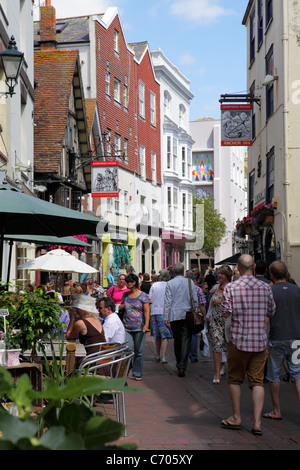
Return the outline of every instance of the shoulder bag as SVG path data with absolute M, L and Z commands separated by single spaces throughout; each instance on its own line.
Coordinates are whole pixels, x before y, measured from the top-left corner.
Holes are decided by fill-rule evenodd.
M 192 308 L 186 312 L 186 319 L 188 328 L 191 334 L 197 334 L 203 330 L 205 322 L 205 319 L 203 313 L 197 309 L 194 305 L 194 302 L 192 294 L 191 283 L 191 279 L 188 279 L 191 304 Z

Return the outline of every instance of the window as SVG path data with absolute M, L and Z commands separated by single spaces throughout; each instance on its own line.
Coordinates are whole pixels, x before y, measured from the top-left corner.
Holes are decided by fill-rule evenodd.
M 182 177 L 185 178 L 186 176 L 186 151 L 185 147 L 182 147 Z
M 152 91 L 150 94 L 150 119 L 151 125 L 155 127 L 156 125 L 156 96 Z
M 267 29 L 269 25 L 273 18 L 273 1 L 271 0 L 266 0 L 266 29 Z
M 120 103 L 121 99 L 120 94 L 120 81 L 116 78 L 114 78 L 114 100 L 118 103 Z
M 173 187 L 173 199 L 174 217 L 174 221 L 177 222 L 178 222 L 178 188 Z
M 140 148 L 140 173 L 142 178 L 145 179 L 146 177 L 145 160 L 145 147 L 141 145 Z
M 191 150 L 189 147 L 187 150 L 187 168 L 188 168 L 187 172 L 187 176 L 190 180 L 192 177 L 192 157 Z
M 186 206 L 186 195 L 184 192 L 182 195 L 182 227 L 185 228 L 186 226 L 187 207 Z
M 128 161 L 128 139 L 124 138 L 124 158 L 127 163 Z
M 263 42 L 263 0 L 258 0 L 258 23 L 257 27 L 258 37 L 258 48 L 260 47 Z
M 139 85 L 139 113 L 140 117 L 144 119 L 145 117 L 145 86 L 140 80 Z
M 267 120 L 271 117 L 274 112 L 274 84 L 272 81 L 272 83 L 266 86 L 266 120 Z M 274 73 L 274 60 L 273 51 L 273 47 L 272 45 L 266 57 L 266 75 L 273 75 Z
M 111 150 L 112 152 L 111 145 L 111 130 L 109 129 L 107 129 L 107 133 L 106 137 L 107 143 L 107 155 L 111 155 Z
M 115 133 L 114 140 L 114 148 L 116 158 L 121 156 L 121 136 L 119 134 Z
M 168 187 L 167 190 L 167 197 L 168 215 L 168 223 L 171 224 L 172 222 L 172 191 L 171 187 Z
M 255 9 L 253 9 L 253 10 L 250 17 L 250 65 L 252 62 L 255 58 Z
M 118 55 L 119 53 L 119 31 L 115 30 L 114 31 L 114 50 Z
M 118 212 L 120 211 L 120 198 L 119 196 L 117 197 L 114 198 L 115 211 Z M 119 195 L 120 195 L 120 189 L 119 191 Z
M 274 188 L 275 162 L 274 148 L 272 148 L 270 152 L 267 155 L 267 171 L 266 186 L 267 184 L 266 191 L 266 203 L 268 204 L 272 202 L 274 195 Z
M 176 173 L 177 169 L 177 165 L 178 147 L 178 141 L 174 136 L 173 138 L 173 169 Z
M 106 95 L 109 96 L 110 96 L 110 75 L 109 70 L 107 67 L 105 78 L 105 85 Z
M 112 198 L 107 198 L 107 211 L 111 211 L 113 206 L 112 203 Z
M 157 180 L 156 169 L 156 153 L 152 152 L 151 153 L 151 169 L 152 179 L 152 183 L 156 185 Z
M 192 229 L 192 198 L 191 194 L 188 194 L 188 229 Z
M 128 215 L 129 204 L 129 200 L 128 191 L 125 191 L 124 189 L 124 214 L 127 215 Z
M 171 144 L 171 136 L 167 136 L 167 169 L 171 169 L 171 151 L 172 153 Z
M 123 103 L 125 108 L 127 109 L 128 107 L 128 87 L 125 83 L 123 90 Z

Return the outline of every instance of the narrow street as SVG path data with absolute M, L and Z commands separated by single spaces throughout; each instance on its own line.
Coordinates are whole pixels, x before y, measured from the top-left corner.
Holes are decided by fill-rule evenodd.
M 139 450 L 182 451 L 191 452 L 202 450 L 300 450 L 300 409 L 293 384 L 281 381 L 281 395 L 283 419 L 279 422 L 262 418 L 263 437 L 256 437 L 251 434 L 252 416 L 251 394 L 245 382 L 242 388 L 242 403 L 243 429 L 239 431 L 223 429 L 220 425 L 221 420 L 230 416 L 231 412 L 231 405 L 226 375 L 218 386 L 212 383 L 213 371 L 213 362 L 209 359 L 199 357 L 199 363 L 190 363 L 185 378 L 180 378 L 176 376 L 172 342 L 170 342 L 168 353 L 168 364 L 156 363 L 152 337 L 148 336 L 145 357 L 143 382 L 138 382 L 128 379 L 128 385 L 137 387 L 140 391 L 126 393 L 127 430 L 129 435 L 120 439 L 117 444 L 128 442 L 135 443 Z M 268 387 L 267 383 L 265 387 L 266 393 L 264 412 L 269 412 L 272 408 Z M 105 405 L 106 412 L 114 419 L 114 413 L 111 405 Z M 99 412 L 102 405 L 98 405 Z

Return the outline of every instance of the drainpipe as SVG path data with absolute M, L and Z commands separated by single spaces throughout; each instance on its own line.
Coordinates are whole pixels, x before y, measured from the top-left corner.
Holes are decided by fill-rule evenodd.
M 288 70 L 287 51 L 288 43 L 288 29 L 287 25 L 288 17 L 288 0 L 283 0 L 283 35 L 282 39 L 283 59 L 283 135 L 284 169 L 284 176 L 283 180 L 284 192 L 284 207 L 283 211 L 285 215 L 285 251 L 284 249 L 285 257 L 285 261 L 288 269 L 290 272 L 291 258 L 289 231 L 289 190 L 290 182 L 288 178 L 288 141 L 287 137 L 288 123 L 288 112 L 287 95 L 288 79 L 289 75 Z

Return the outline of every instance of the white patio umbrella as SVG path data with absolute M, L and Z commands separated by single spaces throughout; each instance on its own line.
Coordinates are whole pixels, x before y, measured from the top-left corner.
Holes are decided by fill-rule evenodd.
M 82 273 L 98 273 L 98 270 L 79 260 L 72 255 L 61 249 L 50 250 L 47 254 L 38 257 L 23 264 L 18 266 L 18 269 L 25 269 L 39 271 L 53 272 Z

